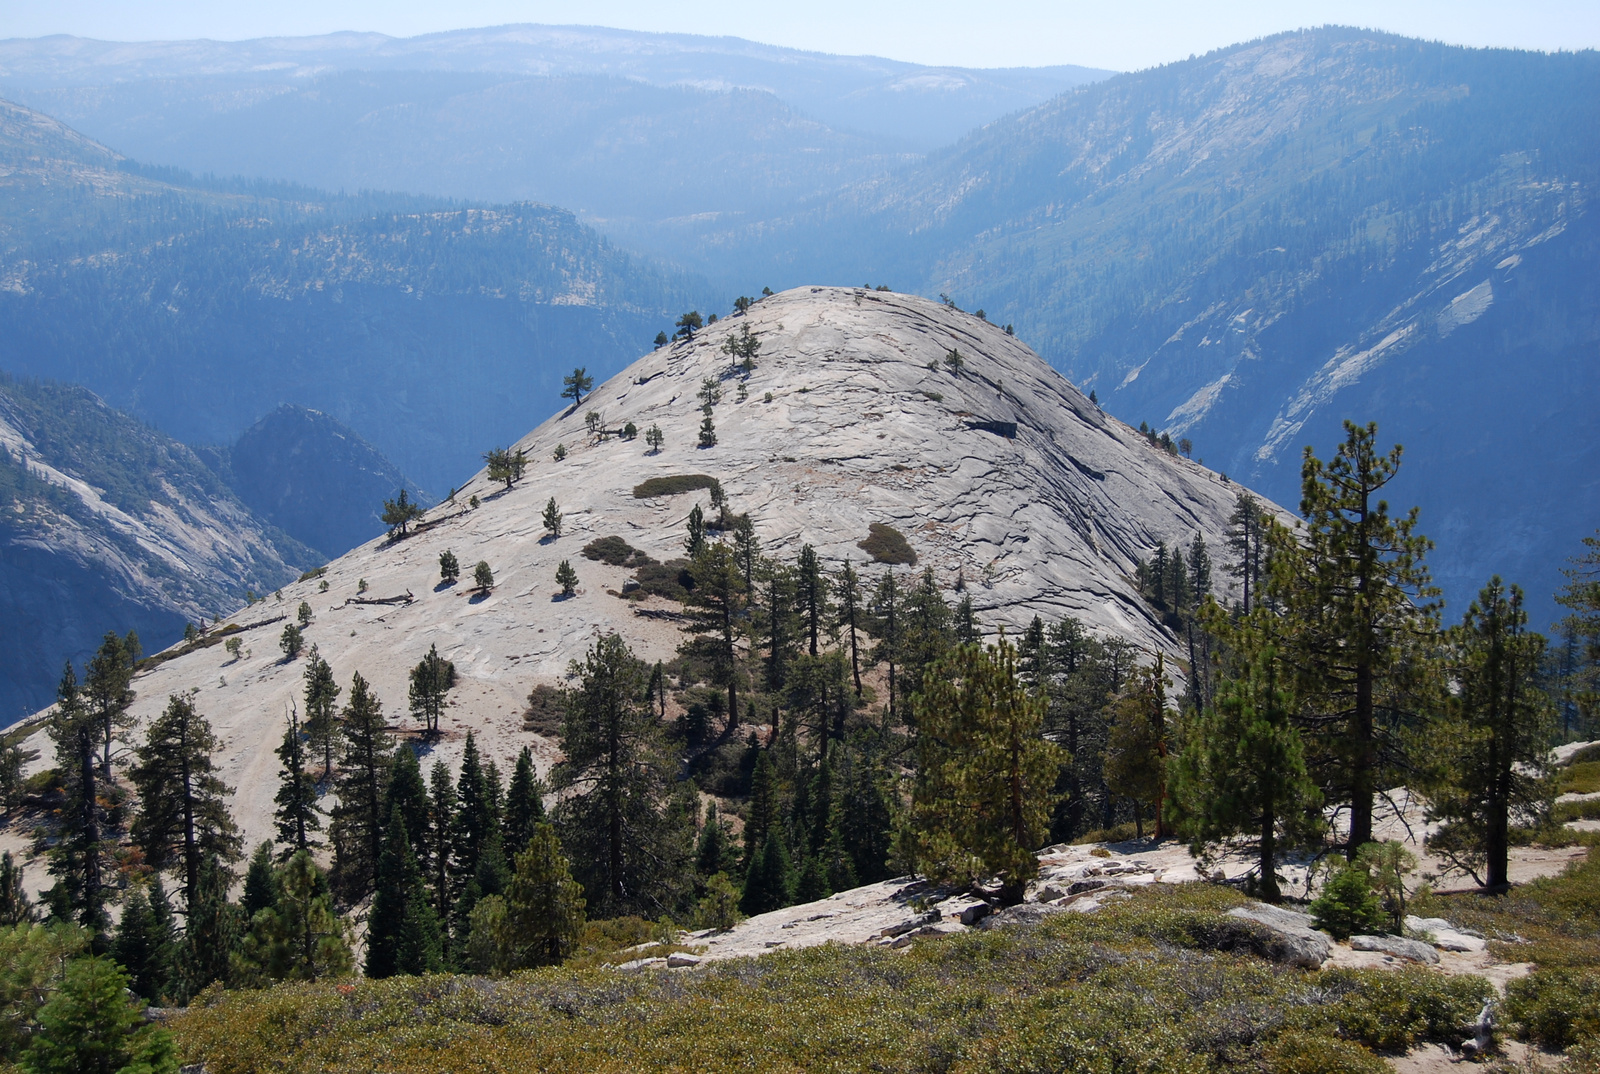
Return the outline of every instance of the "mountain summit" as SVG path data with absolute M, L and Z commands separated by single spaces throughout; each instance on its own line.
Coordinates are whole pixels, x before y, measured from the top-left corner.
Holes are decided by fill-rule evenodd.
M 517 442 L 527 470 L 511 487 L 481 471 L 401 538 L 371 541 L 232 619 L 247 650 L 236 660 L 216 646 L 175 653 L 135 680 L 139 721 L 159 713 L 168 695 L 190 690 L 226 745 L 221 775 L 238 790 L 233 808 L 250 842 L 269 834 L 283 715 L 301 694 L 304 659 L 284 661 L 276 641 L 303 600 L 314 615 L 305 633 L 344 684 L 358 671 L 398 717 L 412 668 L 434 645 L 459 674 L 435 751 L 452 758 L 473 729 L 486 754 L 508 760 L 523 744 L 542 745 L 521 719 L 530 687 L 558 682 L 598 636 L 614 630 L 646 659 L 670 658 L 680 640 L 678 604 L 662 596 L 623 597 L 643 555 L 658 562 L 683 557 L 686 520 L 697 503 L 710 518 L 707 485 L 715 478 L 733 513 L 749 513 L 765 552 L 790 560 L 809 542 L 831 573 L 851 559 L 870 589 L 884 570 L 932 572 L 942 589 L 964 588 L 986 633 L 1073 615 L 1094 633 L 1125 637 L 1151 654 L 1178 648 L 1135 589 L 1134 566 L 1161 542 L 1189 544 L 1197 533 L 1219 551 L 1240 487 L 1161 448 L 1109 416 L 1012 336 L 975 316 L 909 295 L 817 286 L 788 291 L 643 358 Z M 888 568 L 861 549 L 877 526 L 902 534 L 917 564 Z M 636 550 L 626 566 L 587 558 L 582 551 L 602 537 Z M 578 570 L 576 593 L 562 599 L 555 571 L 566 560 Z M 747 339 L 760 342 L 748 373 L 726 345 Z M 448 550 L 462 565 L 459 583 L 440 582 L 439 557 Z M 559 537 L 548 534 L 542 516 L 552 499 L 563 516 Z M 472 585 L 480 560 L 493 572 L 491 590 Z M 699 447 L 708 405 L 716 445 Z M 656 427 L 664 443 L 652 452 L 646 434 Z

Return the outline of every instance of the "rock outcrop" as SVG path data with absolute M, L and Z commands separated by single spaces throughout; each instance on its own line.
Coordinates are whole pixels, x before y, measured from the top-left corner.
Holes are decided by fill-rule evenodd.
M 401 540 L 376 539 L 333 561 L 322 576 L 284 586 L 281 599 L 236 614 L 248 650 L 234 661 L 218 646 L 171 658 L 135 680 L 134 716 L 146 720 L 173 694 L 190 689 L 224 745 L 220 765 L 247 842 L 268 837 L 283 716 L 302 691 L 303 661 L 283 661 L 272 620 L 308 602 L 315 615 L 306 633 L 344 683 L 359 670 L 402 726 L 409 670 L 434 644 L 460 675 L 433 754 L 454 764 L 469 729 L 487 753 L 505 761 L 526 743 L 546 767 L 554 745 L 522 727 L 530 687 L 557 683 L 598 636 L 615 630 L 646 659 L 670 656 L 681 639 L 673 603 L 621 598 L 633 568 L 589 560 L 581 550 L 596 538 L 615 537 L 659 561 L 683 555 L 685 517 L 708 493 L 635 495 L 646 479 L 701 474 L 717 478 L 734 512 L 749 512 L 766 553 L 790 559 L 812 543 L 831 572 L 850 559 L 872 585 L 885 569 L 859 547 L 874 524 L 894 527 L 946 591 L 962 587 L 985 630 L 1019 632 L 1034 618 L 1077 617 L 1095 634 L 1125 637 L 1181 674 L 1177 642 L 1135 590 L 1133 567 L 1160 542 L 1188 544 L 1197 534 L 1218 551 L 1239 488 L 1201 466 L 1169 454 L 1106 414 L 1014 337 L 973 316 L 915 297 L 859 289 L 803 288 L 771 297 L 687 340 L 654 351 L 518 441 L 528 472 L 510 488 L 480 472 Z M 747 377 L 723 345 L 746 330 L 761 344 Z M 703 393 L 714 398 L 715 447 L 697 447 Z M 464 568 L 459 585 L 440 585 L 439 556 L 451 550 Z M 578 569 L 576 594 L 562 599 L 554 575 L 562 560 Z M 551 498 L 565 516 L 560 537 L 546 536 L 540 516 Z M 468 582 L 478 561 L 489 563 L 497 584 L 479 592 Z M 659 426 L 665 446 L 652 453 L 642 434 Z M 633 440 L 615 434 L 629 422 L 641 433 Z M 590 412 L 609 435 L 589 435 Z

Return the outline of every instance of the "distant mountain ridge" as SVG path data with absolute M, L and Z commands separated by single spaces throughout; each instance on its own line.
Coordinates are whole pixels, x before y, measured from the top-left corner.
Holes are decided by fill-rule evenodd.
M 381 518 L 383 501 L 395 499 L 403 488 L 414 502 L 427 507 L 433 502 L 371 444 L 328 414 L 284 403 L 245 430 L 232 446 L 197 449 L 197 453 L 259 517 L 331 559 L 387 531 Z
M 1600 175 L 1600 53 L 1543 54 L 1457 48 L 1344 28 L 1285 34 L 1087 86 L 985 127 L 917 165 L 758 225 L 683 229 L 683 259 L 753 276 L 879 282 L 952 299 L 1006 323 L 1117 415 L 1194 441 L 1196 454 L 1285 503 L 1298 502 L 1300 448 L 1332 451 L 1342 418 L 1379 421 L 1381 438 L 1409 449 L 1391 501 L 1423 506 L 1422 528 L 1440 543 L 1433 565 L 1457 612 L 1494 571 L 1526 586 L 1536 623 L 1547 627 L 1561 567 L 1600 518 L 1600 320 L 1600 226 L 1591 203 Z
M 64 661 L 87 659 L 107 630 L 137 631 L 151 652 L 180 638 L 186 623 L 231 613 L 243 603 L 246 589 L 267 593 L 293 580 L 318 554 L 258 519 L 188 448 L 112 409 L 82 387 L 12 379 L 0 373 L 0 726 L 51 701 Z
M 226 443 L 282 401 L 322 410 L 360 432 L 424 488 L 458 484 L 494 443 L 507 441 L 558 396 L 561 375 L 577 363 L 607 376 L 683 309 L 704 303 L 706 286 L 698 280 L 620 252 L 564 211 L 532 204 L 480 209 L 403 197 L 339 197 L 301 189 L 166 181 L 21 106 L 0 102 L 0 160 L 15 159 L 0 184 L 0 369 L 81 383 L 179 439 L 200 444 Z

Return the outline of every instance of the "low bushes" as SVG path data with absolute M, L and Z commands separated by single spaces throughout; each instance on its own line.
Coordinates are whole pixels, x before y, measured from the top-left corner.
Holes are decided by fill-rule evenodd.
M 916 554 L 902 533 L 893 527 L 883 523 L 871 523 L 869 527 L 869 536 L 857 545 L 874 560 L 885 564 L 913 566 L 918 562 Z
M 615 536 L 607 536 L 592 541 L 581 550 L 586 558 L 614 566 L 638 567 L 655 562 L 651 557 L 627 544 L 622 538 Z
M 702 474 L 688 474 L 650 478 L 634 487 L 633 496 L 638 499 L 645 499 L 676 495 L 693 491 L 711 488 L 718 483 L 715 478 Z
M 1564 1049 L 1585 1038 L 1600 1038 L 1600 972 L 1593 970 L 1539 969 L 1527 977 L 1510 982 L 1507 987 L 1506 1016 L 1517 1024 L 1520 1036 L 1537 1042 L 1550 1049 Z

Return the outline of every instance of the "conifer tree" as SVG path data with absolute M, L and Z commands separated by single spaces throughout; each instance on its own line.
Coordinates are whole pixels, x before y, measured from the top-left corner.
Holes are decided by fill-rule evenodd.
M 710 805 L 696 847 L 695 864 L 697 873 L 705 878 L 727 871 L 733 865 L 734 855 L 727 832 L 722 823 L 714 799 Z
M 943 657 L 955 643 L 951 611 L 937 585 L 932 568 L 924 569 L 917 585 L 906 595 L 904 614 L 904 634 L 901 660 L 905 673 L 902 679 L 902 689 L 910 691 L 919 688 L 926 670 Z
M 1252 494 L 1241 490 L 1236 497 L 1235 509 L 1229 520 L 1227 534 L 1227 545 L 1232 558 L 1228 568 L 1230 574 L 1239 579 L 1242 592 L 1241 610 L 1245 615 L 1251 612 L 1258 597 L 1267 562 L 1266 535 L 1270 525 L 1270 520 Z
M 1527 630 L 1521 589 L 1505 585 L 1497 575 L 1482 589 L 1459 625 L 1446 632 L 1446 660 L 1454 689 L 1446 702 L 1444 718 L 1429 725 L 1419 756 L 1427 757 L 1429 820 L 1443 822 L 1444 828 L 1429 839 L 1429 846 L 1470 870 L 1489 891 L 1507 890 L 1511 819 L 1513 815 L 1547 816 L 1556 790 L 1549 768 L 1548 748 L 1554 728 L 1553 710 L 1542 682 L 1546 643 L 1541 635 Z
M 872 654 L 872 664 L 887 663 L 888 689 L 887 710 L 892 721 L 896 715 L 899 692 L 897 681 L 897 665 L 902 664 L 905 643 L 901 592 L 894 574 L 892 570 L 885 573 L 875 590 L 872 611 L 876 621 L 876 631 L 879 641 Z
M 1433 588 L 1423 559 L 1432 542 L 1415 532 L 1417 509 L 1395 519 L 1378 495 L 1399 470 L 1401 447 L 1384 456 L 1375 452 L 1376 425 L 1345 422 L 1346 440 L 1326 465 L 1308 447 L 1302 469 L 1302 512 L 1306 521 L 1303 543 L 1280 537 L 1272 545 L 1268 598 L 1281 601 L 1291 622 L 1286 664 L 1298 672 L 1294 690 L 1306 707 L 1305 717 L 1321 728 L 1322 784 L 1329 801 L 1350 806 L 1349 855 L 1372 838 L 1374 796 L 1400 761 L 1396 727 L 1432 703 L 1428 651 L 1437 633 Z
M 560 595 L 564 598 L 569 598 L 574 595 L 579 581 L 578 575 L 569 560 L 563 560 L 559 563 L 554 580 L 560 588 Z
M 327 779 L 332 773 L 334 752 L 340 741 L 337 702 L 341 689 L 335 681 L 331 667 L 320 655 L 318 647 L 313 644 L 303 676 L 305 687 L 306 730 L 311 751 L 322 754 L 323 762 L 322 778 Z
M 837 628 L 844 633 L 848 643 L 855 694 L 859 700 L 863 692 L 861 680 L 859 644 L 859 629 L 862 614 L 860 580 L 851 563 L 847 559 L 841 570 L 837 586 L 839 595 Z
M 748 815 L 744 830 L 744 869 L 748 869 L 758 855 L 768 833 L 776 829 L 780 816 L 778 777 L 769 750 L 758 750 L 752 776 Z
M 383 845 L 383 800 L 390 755 L 381 701 L 371 691 L 365 679 L 357 672 L 353 677 L 342 720 L 343 748 L 340 761 L 339 804 L 333 813 L 332 837 L 335 853 L 333 883 L 347 902 L 357 902 L 373 889 L 374 876 Z
M 552 824 L 541 820 L 534 824 L 530 837 L 516 857 L 515 866 L 505 898 L 506 945 L 515 968 L 558 965 L 574 952 L 585 921 L 584 889 L 571 876 L 570 867 Z
M 429 834 L 426 851 L 434 907 L 442 928 L 447 932 L 450 924 L 449 912 L 451 904 L 451 864 L 454 832 L 456 821 L 456 795 L 448 767 L 441 761 L 436 761 L 430 773 L 428 814 Z
M 783 833 L 779 828 L 773 827 L 763 836 L 747 873 L 740 908 L 743 913 L 752 916 L 789 906 L 794 900 L 794 880 L 792 864 Z
M 717 435 L 712 415 L 708 410 L 704 415 L 698 433 L 698 447 L 703 449 L 717 446 Z
M 979 644 L 982 639 L 981 630 L 977 622 L 973 602 L 969 593 L 963 593 L 953 613 L 953 640 L 956 645 Z
M 142 1009 L 127 995 L 129 980 L 112 959 L 92 956 L 68 962 L 60 987 L 36 1014 L 38 1028 L 26 1053 L 21 1058 L 23 1068 L 33 1074 L 175 1074 L 179 1070 L 171 1034 L 160 1024 L 143 1024 Z
M 425 512 L 423 507 L 410 499 L 407 491 L 403 486 L 395 499 L 383 501 L 381 521 L 389 527 L 390 536 L 406 536 L 409 524 L 422 516 Z
M 448 692 L 455 684 L 456 672 L 453 662 L 446 660 L 438 654 L 436 644 L 431 644 L 429 651 L 410 673 L 408 697 L 412 716 L 423 724 L 426 737 L 435 739 L 439 733 L 440 723 Z
M 225 982 L 228 978 L 232 955 L 240 935 L 240 910 L 227 899 L 231 876 L 215 858 L 207 857 L 201 863 L 196 894 L 186 911 L 184 937 L 176 999 L 183 1004 L 213 982 Z
M 563 377 L 563 390 L 560 397 L 572 399 L 574 409 L 582 403 L 582 399 L 593 387 L 593 377 L 587 374 L 585 367 L 577 367 L 570 375 Z
M 645 433 L 646 444 L 651 454 L 659 453 L 664 443 L 664 434 L 658 424 L 653 424 Z
M 742 513 L 734 521 L 733 531 L 734 543 L 734 553 L 738 568 L 744 580 L 746 591 L 752 594 L 756 593 L 756 573 L 761 562 L 760 543 L 755 531 L 754 524 L 747 513 Z
M 706 539 L 706 531 L 703 511 L 697 502 L 691 509 L 686 521 L 686 536 L 684 542 L 685 552 L 691 559 L 698 555 L 705 545 Z
M 382 978 L 403 974 L 418 975 L 443 970 L 443 949 L 437 919 L 427 899 L 426 886 L 407 837 L 404 819 L 396 806 L 385 825 L 383 850 L 379 862 L 371 913 L 369 918 L 367 949 L 364 970 L 367 977 Z
M 97 749 L 100 718 L 88 708 L 70 663 L 66 664 L 58 691 L 58 700 L 49 720 L 48 732 L 54 746 L 62 779 L 63 801 L 55 844 L 49 848 L 49 873 L 57 879 L 48 897 L 54 919 L 75 921 L 95 937 L 103 937 L 110 923 L 104 906 L 107 898 L 104 876 L 112 846 L 108 838 L 106 810 L 101 796 Z
M 1177 830 L 1190 841 L 1192 852 L 1198 857 L 1208 845 L 1239 835 L 1254 837 L 1257 857 L 1256 880 L 1261 899 L 1275 903 L 1280 897 L 1277 869 L 1281 853 L 1307 844 L 1322 835 L 1321 796 L 1307 770 L 1304 747 L 1294 720 L 1296 707 L 1276 648 L 1259 629 L 1235 634 L 1235 643 L 1244 642 L 1240 675 L 1224 679 L 1214 707 L 1190 718 L 1183 750 L 1171 762 L 1171 787 Z
M 274 905 L 255 913 L 234 963 L 237 978 L 257 984 L 280 980 L 314 980 L 348 975 L 354 967 L 346 925 L 334 912 L 326 880 L 308 852 L 297 851 L 284 863 L 273 878 L 279 895 Z
M 0 852 L 0 928 L 8 928 L 21 924 L 32 923 L 34 910 L 24 884 L 24 867 L 15 861 L 10 851 Z
M 555 499 L 550 497 L 542 515 L 543 527 L 550 538 L 555 539 L 561 537 L 563 519 L 563 515 L 557 506 Z
M 842 752 L 838 780 L 840 788 L 838 821 L 835 830 L 844 851 L 850 858 L 852 872 L 858 883 L 875 883 L 889 878 L 888 860 L 893 822 L 888 785 L 890 779 L 879 750 L 851 747 Z
M 1166 688 L 1170 683 L 1165 676 L 1163 657 L 1158 653 L 1155 665 L 1136 669 L 1124 693 L 1113 705 L 1104 765 L 1104 779 L 1110 791 L 1134 802 L 1136 823 L 1142 835 L 1142 805 L 1149 806 L 1155 818 L 1154 836 L 1159 839 L 1168 834 L 1165 811 L 1167 792 L 1167 761 L 1169 746 L 1169 715 L 1166 705 Z
M 736 642 L 748 595 L 731 549 L 724 542 L 704 543 L 689 567 L 695 584 L 691 594 L 690 617 L 685 629 L 702 640 L 710 658 L 713 682 L 727 691 L 727 712 L 735 716 L 739 712 L 738 699 L 739 662 Z
M 574 871 L 592 908 L 605 917 L 634 912 L 653 917 L 670 911 L 684 893 L 679 889 L 692 857 L 692 825 L 687 817 L 677 818 L 666 810 L 667 784 L 677 762 L 666 753 L 662 725 L 652 716 L 645 693 L 647 671 L 619 636 L 608 633 L 570 671 L 579 684 L 569 692 L 559 740 L 566 759 L 553 770 L 556 790 L 566 792 L 554 813 L 555 825 L 572 857 Z
M 795 657 L 798 629 L 794 621 L 794 610 L 797 589 L 793 571 L 787 565 L 777 562 L 769 562 L 764 565 L 762 580 L 766 591 L 765 611 L 766 685 L 768 691 L 777 692 L 785 687 L 789 673 L 789 668 Z
M 260 911 L 275 906 L 278 898 L 276 878 L 272 865 L 272 842 L 261 841 L 252 855 L 245 876 L 240 907 L 247 921 Z
M 425 850 L 429 837 L 429 796 L 415 751 L 409 744 L 402 743 L 393 750 L 386 782 L 382 812 L 387 817 L 397 808 L 405 819 L 408 838 L 420 863 L 425 861 Z
M 451 549 L 440 553 L 439 561 L 441 582 L 447 585 L 453 584 L 459 579 L 460 571 L 459 561 Z
M 154 874 L 148 895 L 144 885 L 135 885 L 125 899 L 116 937 L 109 954 L 127 971 L 131 991 L 150 1005 L 160 1005 L 168 990 L 175 966 L 176 938 L 173 915 L 160 885 L 159 874 Z
M 106 633 L 99 649 L 86 665 L 83 692 L 84 699 L 97 724 L 100 742 L 100 780 L 108 786 L 113 782 L 112 766 L 119 737 L 130 725 L 128 710 L 135 696 L 131 683 L 140 652 L 140 644 L 136 633 L 130 632 L 122 638 L 111 632 Z
M 504 481 L 508 492 L 513 487 L 515 482 L 523 477 L 526 467 L 526 458 L 521 448 L 514 451 L 501 447 L 497 447 L 485 454 L 486 469 L 485 474 L 490 481 Z
M 276 752 L 282 764 L 279 774 L 279 789 L 275 797 L 275 819 L 279 841 L 285 845 L 287 855 L 320 845 L 312 836 L 321 829 L 316 780 L 307 770 L 306 742 L 295 710 L 291 708 L 283 740 Z
M 1570 612 L 1562 624 L 1568 643 L 1569 665 L 1564 671 L 1564 687 L 1570 706 L 1585 724 L 1592 727 L 1600 711 L 1600 529 L 1595 536 L 1583 538 L 1585 551 L 1571 560 L 1571 566 L 1562 570 L 1568 581 L 1556 595 L 1556 600 Z
M 802 546 L 799 554 L 796 571 L 797 594 L 800 612 L 804 622 L 811 656 L 816 657 L 819 652 L 819 639 L 828 615 L 828 604 L 827 581 L 814 547 L 808 543 Z
M 1007 906 L 1021 903 L 1026 883 L 1038 873 L 1035 852 L 1047 836 L 1055 783 L 1062 758 L 1060 748 L 1042 739 L 1044 703 L 1018 679 L 1015 650 L 1003 636 L 995 647 L 961 646 L 932 662 L 912 703 L 917 731 L 917 771 L 914 784 L 907 849 L 921 871 L 932 878 L 969 884 L 998 874 L 1002 882 L 1000 901 Z
M 524 745 L 518 756 L 508 789 L 504 821 L 504 846 L 508 848 L 524 848 L 531 837 L 534 825 L 545 819 L 543 800 L 545 789 L 535 770 L 530 749 Z
M 193 909 L 203 859 L 227 864 L 240 858 L 240 838 L 226 804 L 233 791 L 216 776 L 212 756 L 218 744 L 208 722 L 196 712 L 190 695 L 173 695 L 163 715 L 150 724 L 145 744 L 138 748 L 130 775 L 142 803 L 130 833 L 152 867 L 160 871 L 175 862 L 183 869 L 185 905 Z

